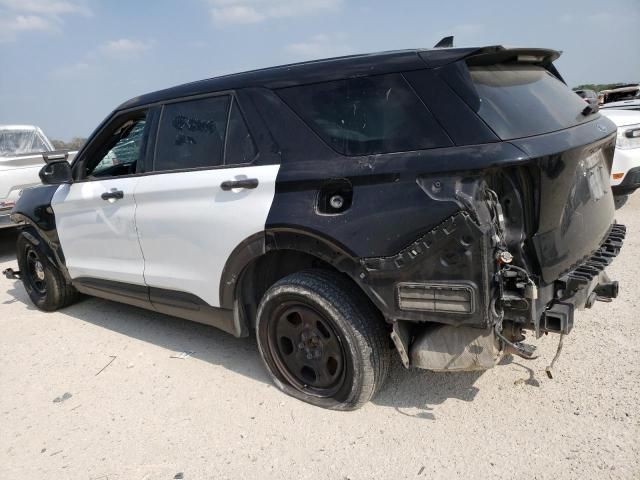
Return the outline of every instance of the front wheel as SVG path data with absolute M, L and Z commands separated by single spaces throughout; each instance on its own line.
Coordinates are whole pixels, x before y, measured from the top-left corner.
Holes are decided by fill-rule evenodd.
M 390 362 L 389 339 L 383 319 L 363 293 L 347 277 L 335 272 L 320 270 L 308 270 L 289 275 L 276 283 L 265 293 L 258 310 L 256 326 L 259 350 L 267 369 L 276 385 L 287 394 L 314 405 L 337 410 L 355 410 L 371 399 L 383 384 Z
M 59 269 L 50 261 L 46 250 L 41 241 L 34 241 L 34 237 L 21 232 L 17 241 L 17 258 L 23 284 L 31 300 L 36 307 L 45 311 L 54 311 L 64 307 L 74 302 L 78 295 L 75 289 L 67 283 Z

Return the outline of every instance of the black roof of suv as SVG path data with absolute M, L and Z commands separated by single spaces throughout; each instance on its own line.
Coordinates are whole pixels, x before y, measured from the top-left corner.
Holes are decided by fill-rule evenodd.
M 517 60 L 518 56 L 530 56 L 536 64 L 550 65 L 560 56 L 560 52 L 548 49 L 506 48 L 502 46 L 436 49 L 411 49 L 345 56 L 290 64 L 231 74 L 184 84 L 135 97 L 120 105 L 118 110 L 131 108 L 175 98 L 231 89 L 254 87 L 263 87 L 275 89 L 317 82 L 411 70 L 440 67 L 472 56 L 483 55 L 484 61 L 494 63 L 500 61 Z

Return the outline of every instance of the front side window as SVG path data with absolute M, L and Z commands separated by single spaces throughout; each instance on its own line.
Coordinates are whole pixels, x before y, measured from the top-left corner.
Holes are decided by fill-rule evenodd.
M 295 111 L 315 130 L 318 135 L 337 151 L 346 155 L 362 155 L 427 149 L 450 145 L 449 140 L 428 110 L 416 95 L 400 73 L 341 80 L 281 89 L 278 93 L 291 108 Z
M 99 178 L 127 175 L 136 173 L 136 167 L 142 156 L 142 147 L 146 124 L 146 118 L 143 116 L 127 120 L 112 133 L 107 140 L 93 157 L 93 160 L 88 163 L 85 176 Z
M 230 102 L 230 96 L 224 95 L 168 104 L 164 106 L 161 117 L 156 148 L 154 170 L 159 171 L 211 167 L 222 165 L 223 161 L 225 136 Z

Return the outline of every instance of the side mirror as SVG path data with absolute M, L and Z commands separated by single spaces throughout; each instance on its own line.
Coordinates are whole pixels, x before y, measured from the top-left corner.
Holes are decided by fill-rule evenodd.
M 70 165 L 66 160 L 62 159 L 60 160 L 54 160 L 42 167 L 39 173 L 39 176 L 43 184 L 56 185 L 67 183 L 72 183 L 73 179 Z

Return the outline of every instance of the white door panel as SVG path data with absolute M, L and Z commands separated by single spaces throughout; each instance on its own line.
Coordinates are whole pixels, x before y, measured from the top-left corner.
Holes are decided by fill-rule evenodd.
M 139 179 L 134 177 L 122 178 L 114 178 L 59 186 L 52 201 L 59 238 L 71 278 L 88 277 L 144 285 L 143 270 L 144 265 L 135 225 L 135 211 L 134 188 Z M 116 200 L 103 200 L 100 195 L 113 190 L 123 191 L 123 198 Z
M 135 191 L 137 207 L 136 224 L 145 261 L 144 278 L 148 286 L 192 293 L 215 307 L 219 306 L 219 284 L 222 272 L 229 255 L 244 239 L 263 230 L 275 193 L 275 182 L 279 165 L 268 165 L 168 173 L 141 177 Z M 258 179 L 259 183 L 255 189 L 237 189 L 225 191 L 220 186 L 223 181 L 247 179 Z

